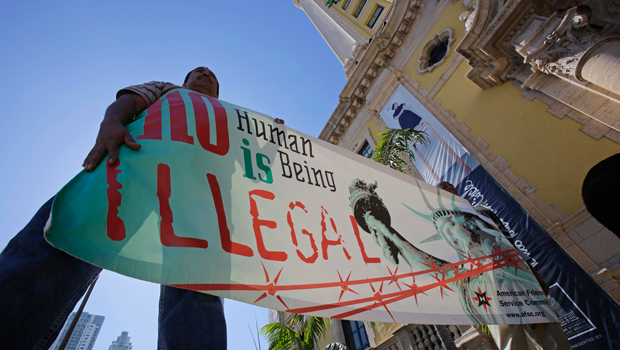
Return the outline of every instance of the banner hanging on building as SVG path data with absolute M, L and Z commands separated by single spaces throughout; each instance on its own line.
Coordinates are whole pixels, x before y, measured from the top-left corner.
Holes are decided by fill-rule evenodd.
M 469 202 L 335 146 L 277 124 L 270 117 L 184 89 L 170 91 L 127 128 L 142 147 L 138 152 L 122 147 L 119 162 L 112 166 L 103 163 L 92 173 L 81 172 L 57 194 L 46 236 L 50 244 L 94 265 L 139 279 L 209 293 L 279 310 L 327 317 L 387 322 L 437 324 L 509 324 L 558 322 L 555 313 L 525 262 L 489 219 L 478 217 Z
M 409 128 L 426 131 L 431 141 L 429 145 L 417 146 L 415 165 L 425 180 L 432 185 L 446 180 L 454 185 L 462 197 L 471 200 L 474 206 L 481 204 L 491 209 L 499 217 L 521 253 L 531 258 L 531 264 L 536 268 L 551 287 L 549 298 L 554 309 L 560 318 L 563 329 L 575 349 L 615 349 L 620 347 L 620 308 L 610 297 L 549 235 L 423 105 L 403 86 L 399 86 L 380 114 L 387 125 L 392 128 Z

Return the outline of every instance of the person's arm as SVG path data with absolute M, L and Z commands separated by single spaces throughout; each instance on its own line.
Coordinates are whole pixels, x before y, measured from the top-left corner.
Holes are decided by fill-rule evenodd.
M 106 155 L 109 154 L 109 164 L 114 164 L 118 159 L 118 149 L 121 144 L 125 144 L 132 149 L 136 150 L 142 147 L 133 138 L 124 126 L 132 122 L 140 113 L 153 104 L 162 96 L 172 90 L 180 88 L 180 87 L 171 83 L 158 81 L 152 81 L 147 83 L 129 86 L 118 91 L 116 95 L 116 101 L 110 105 L 106 111 L 95 145 L 86 158 L 83 165 L 86 171 L 91 171 L 95 169 Z
M 531 265 L 529 261 L 526 261 L 526 262 L 533 274 L 536 278 L 537 281 L 540 285 L 542 289 L 546 296 L 548 296 L 550 291 L 550 287 L 543 278 L 537 270 Z
M 123 94 L 107 108 L 104 119 L 101 124 L 95 145 L 86 158 L 82 165 L 86 171 L 90 171 L 94 170 L 105 156 L 109 154 L 108 164 L 114 164 L 118 158 L 118 149 L 120 145 L 124 143 L 131 149 L 138 150 L 141 146 L 134 139 L 127 130 L 125 126 L 133 121 L 135 117 L 147 108 L 147 102 L 139 94 L 132 92 L 127 92 Z

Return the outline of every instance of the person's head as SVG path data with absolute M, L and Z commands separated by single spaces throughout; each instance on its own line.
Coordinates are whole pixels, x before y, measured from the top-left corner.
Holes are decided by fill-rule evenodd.
M 219 83 L 215 75 L 209 68 L 205 67 L 197 67 L 188 73 L 183 83 L 182 87 L 207 95 L 215 98 L 219 98 Z
M 617 214 L 620 207 L 618 203 L 618 199 L 620 195 L 620 154 L 616 154 L 602 161 L 596 165 L 589 171 L 584 180 L 582 188 L 582 198 L 587 209 L 593 217 L 619 237 L 620 237 L 620 224 L 617 219 Z
M 398 103 L 394 102 L 391 108 L 392 110 L 396 110 L 398 107 L 399 106 Z M 401 113 L 397 113 L 395 112 L 393 117 L 394 119 L 398 119 L 400 117 Z
M 458 196 L 458 190 L 449 182 L 445 181 L 438 183 L 436 187 Z

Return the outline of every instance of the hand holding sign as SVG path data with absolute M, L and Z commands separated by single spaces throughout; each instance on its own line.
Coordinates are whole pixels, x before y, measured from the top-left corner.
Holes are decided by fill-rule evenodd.
M 123 95 L 108 107 L 104 120 L 101 125 L 96 141 L 95 145 L 86 158 L 82 165 L 86 171 L 93 171 L 108 153 L 108 164 L 114 164 L 118 158 L 118 149 L 121 144 L 125 144 L 130 148 L 137 151 L 141 146 L 134 139 L 125 127 L 134 117 L 146 109 L 146 102 L 137 94 L 129 93 Z

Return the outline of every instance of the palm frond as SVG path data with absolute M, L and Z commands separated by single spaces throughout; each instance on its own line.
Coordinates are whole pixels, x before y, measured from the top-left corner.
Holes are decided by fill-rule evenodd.
M 255 320 L 256 330 L 258 342 L 258 350 L 262 350 L 261 347 L 260 341 L 259 330 L 258 326 L 256 312 L 255 315 Z
M 488 325 L 475 325 L 475 328 L 480 332 L 484 334 L 491 335 L 490 329 L 489 329 Z
M 260 333 L 266 337 L 269 343 L 269 350 L 313 350 L 320 339 L 324 337 L 327 326 L 331 324 L 331 319 L 326 319 L 319 317 L 314 317 L 298 314 L 292 314 L 286 325 L 279 323 L 271 323 L 261 328 Z
M 310 317 L 302 314 L 292 314 L 290 319 L 288 323 L 291 327 L 295 328 L 296 327 L 305 328 L 308 322 Z
M 249 324 L 249 321 L 247 324 L 251 335 L 252 337 L 253 343 L 254 341 L 255 350 L 259 350 L 258 345 L 257 347 L 256 340 L 254 338 L 252 330 Z M 259 339 L 259 345 L 260 343 L 260 337 Z
M 349 349 L 345 344 L 338 342 L 334 342 L 327 345 L 322 349 L 325 350 L 349 350 Z
M 325 334 L 326 328 L 329 323 L 329 319 L 325 319 L 320 317 L 309 317 L 306 326 L 304 330 L 304 343 L 313 345 L 317 343 Z
M 302 349 L 302 342 L 297 332 L 283 324 L 275 322 L 266 325 L 259 330 L 260 334 L 266 337 L 269 344 L 269 350 L 281 350 Z
M 402 172 L 406 171 L 408 167 L 407 162 L 401 157 L 402 153 L 412 161 L 415 160 L 414 150 L 417 150 L 417 144 L 428 145 L 430 142 L 426 132 L 412 129 L 395 129 L 389 128 L 385 131 L 377 134 L 381 136 L 378 144 L 373 151 L 372 159 L 380 163 Z

